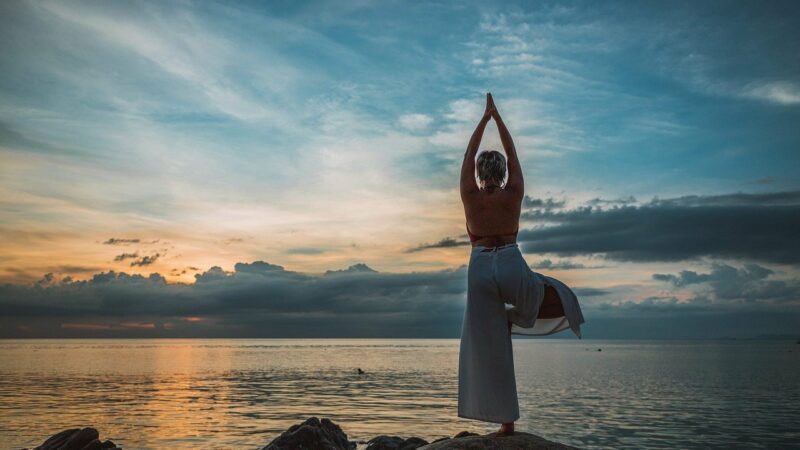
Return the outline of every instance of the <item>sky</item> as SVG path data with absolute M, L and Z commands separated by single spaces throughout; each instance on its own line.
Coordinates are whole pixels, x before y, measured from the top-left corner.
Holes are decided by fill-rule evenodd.
M 585 317 L 584 338 L 679 339 L 792 335 L 800 328 L 800 93 L 800 5 L 796 2 L 363 2 L 26 2 L 0 1 L 0 337 L 459 337 L 466 296 L 466 266 L 470 252 L 457 182 L 464 151 L 490 91 L 513 136 L 527 184 L 518 240 L 530 268 L 565 282 L 577 293 Z M 502 149 L 496 129 L 490 122 L 481 149 Z

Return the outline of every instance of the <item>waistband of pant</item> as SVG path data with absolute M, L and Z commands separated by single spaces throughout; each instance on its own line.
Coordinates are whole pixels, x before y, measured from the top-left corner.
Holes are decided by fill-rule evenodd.
M 492 247 L 488 247 L 479 245 L 472 247 L 472 253 L 485 252 L 494 252 L 506 249 L 514 248 L 518 248 L 518 243 L 514 242 L 516 243 L 511 243 L 499 246 Z

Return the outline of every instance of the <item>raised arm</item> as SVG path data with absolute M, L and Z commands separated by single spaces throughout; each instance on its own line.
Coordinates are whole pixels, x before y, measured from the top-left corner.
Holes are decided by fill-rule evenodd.
M 460 189 L 462 200 L 467 196 L 478 191 L 478 187 L 475 181 L 475 160 L 482 138 L 486 126 L 495 111 L 493 103 L 491 101 L 491 95 L 487 93 L 487 102 L 486 109 L 483 116 L 476 127 L 469 141 L 463 160 L 460 181 Z
M 517 154 L 511 135 L 504 123 L 491 98 L 491 94 L 488 94 L 491 102 L 493 112 L 492 116 L 495 120 L 504 150 L 507 156 L 508 178 L 505 190 L 514 192 L 520 195 L 524 195 L 524 181 L 520 163 Z

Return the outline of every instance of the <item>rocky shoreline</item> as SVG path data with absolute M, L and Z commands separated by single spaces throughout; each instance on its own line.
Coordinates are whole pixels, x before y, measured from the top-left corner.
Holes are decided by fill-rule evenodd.
M 466 432 L 462 432 L 450 438 L 443 438 L 430 442 L 418 437 L 404 437 L 381 435 L 366 441 L 366 450 L 473 450 L 479 449 L 500 450 L 574 450 L 575 448 L 547 440 L 529 433 L 517 432 L 507 435 L 493 433 L 482 435 Z M 350 441 L 340 426 L 326 418 L 311 417 L 303 422 L 292 426 L 265 446 L 262 450 L 355 450 L 358 443 Z M 88 427 L 64 430 L 51 436 L 33 450 L 89 450 L 122 449 L 109 440 L 100 441 L 99 432 L 94 428 Z

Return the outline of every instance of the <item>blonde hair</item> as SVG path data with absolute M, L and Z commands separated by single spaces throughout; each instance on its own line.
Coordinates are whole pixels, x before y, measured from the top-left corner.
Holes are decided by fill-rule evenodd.
M 478 155 L 476 165 L 481 187 L 488 181 L 494 181 L 497 185 L 501 186 L 505 178 L 506 170 L 506 159 L 504 155 L 498 151 L 494 150 L 487 150 L 482 152 Z

